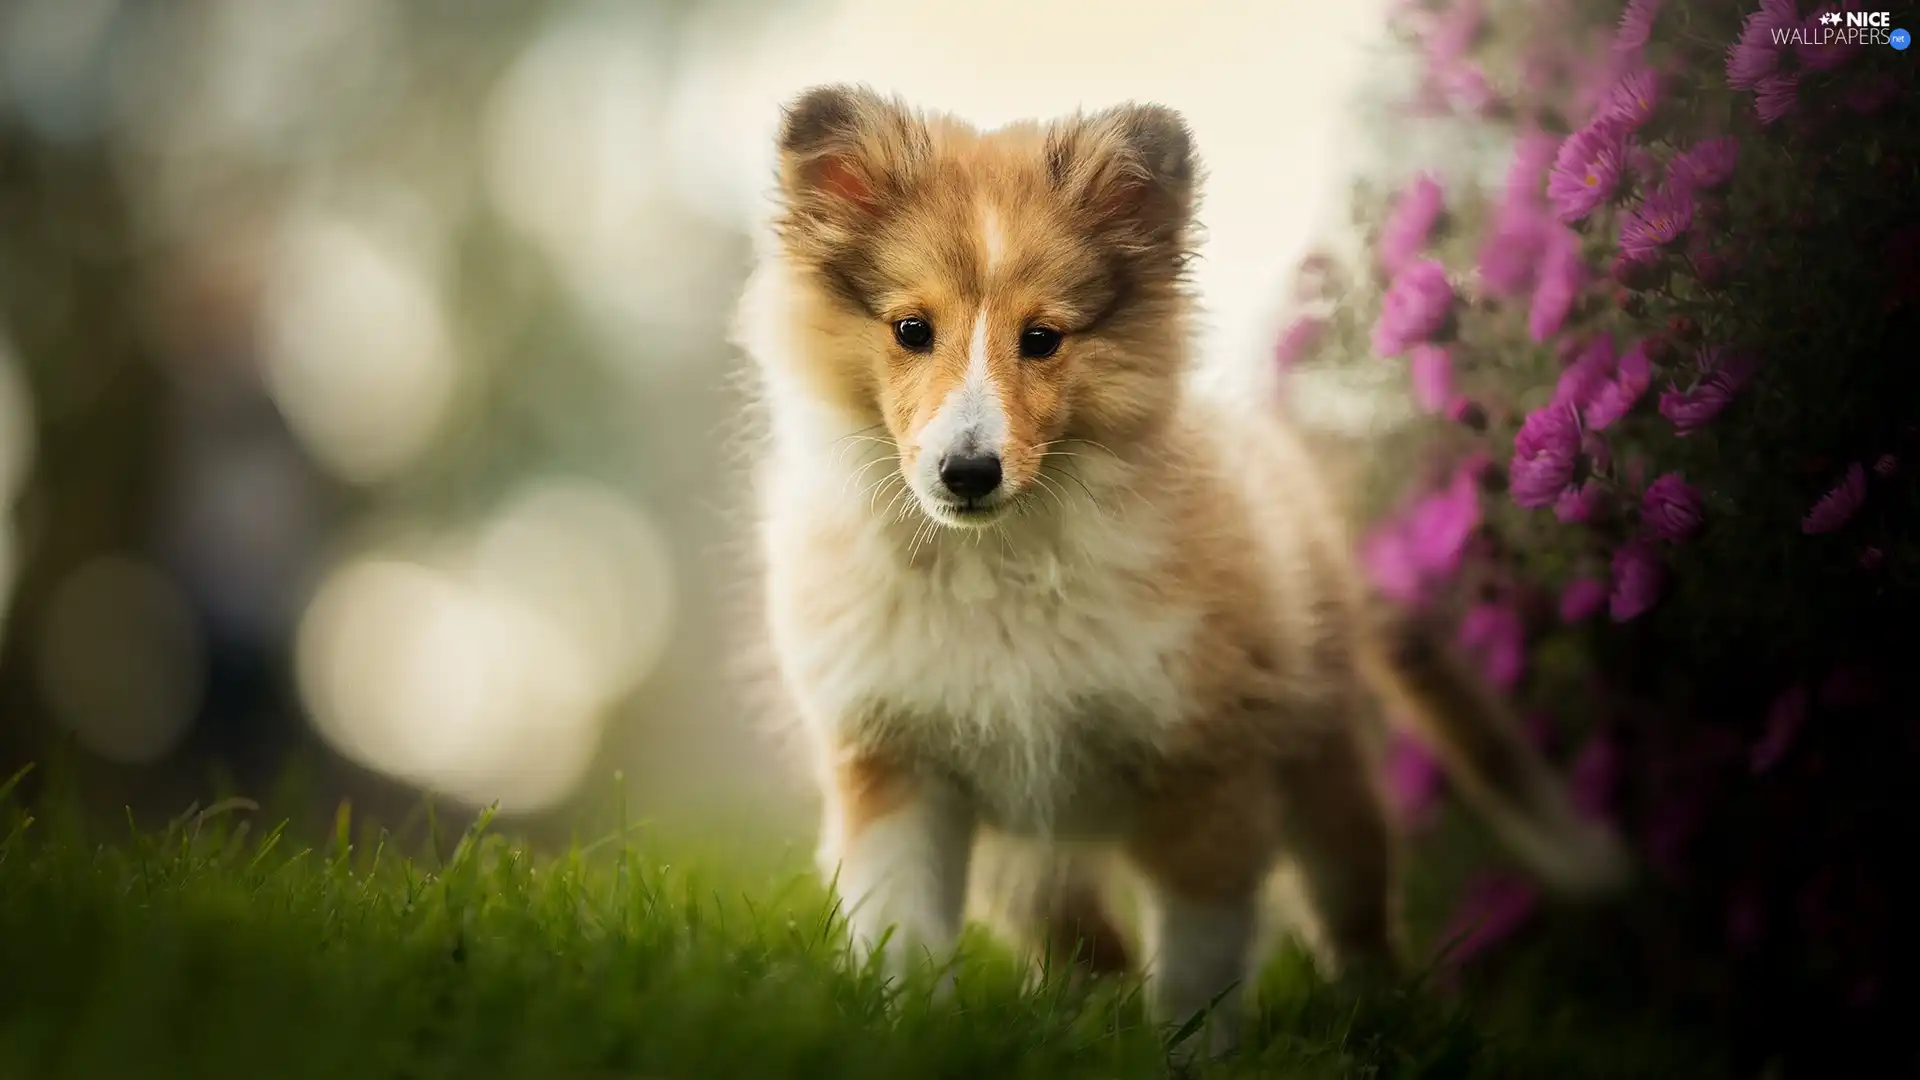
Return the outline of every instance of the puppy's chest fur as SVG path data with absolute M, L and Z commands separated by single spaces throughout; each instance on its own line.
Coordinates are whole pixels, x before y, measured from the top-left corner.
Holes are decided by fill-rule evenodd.
M 944 774 L 970 795 L 987 823 L 1014 832 L 1072 835 L 1100 833 L 1123 825 L 1137 778 L 1186 711 L 1189 656 L 1201 618 L 1198 607 L 1172 597 L 1159 576 L 1168 552 L 1161 538 L 1103 522 L 1099 533 L 1070 534 L 1028 547 L 1020 536 L 945 534 L 902 549 L 898 530 L 868 516 L 822 514 L 817 504 L 809 515 L 775 516 L 771 555 L 773 632 L 788 683 L 807 719 L 837 746 L 909 757 L 918 767 Z

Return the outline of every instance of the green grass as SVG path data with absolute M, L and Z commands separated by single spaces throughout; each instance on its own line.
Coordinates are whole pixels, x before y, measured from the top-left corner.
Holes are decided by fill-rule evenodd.
M 893 990 L 846 959 L 843 933 L 819 884 L 795 868 L 681 867 L 622 835 L 543 860 L 480 828 L 466 833 L 440 859 L 406 860 L 378 838 L 352 846 L 344 813 L 335 835 L 309 847 L 255 827 L 255 813 L 231 802 L 149 833 L 127 828 L 105 842 L 73 822 L 35 821 L 0 794 L 0 1078 L 427 1078 L 1148 1077 L 1168 1074 L 1167 1035 L 1143 1022 L 1136 985 L 1118 981 L 1079 990 L 1057 985 L 1028 990 L 1009 956 L 974 942 L 962 962 L 956 1000 L 936 1005 L 921 984 Z M 1503 1031 L 1437 993 L 1416 988 L 1359 999 L 1317 981 L 1297 955 L 1278 961 L 1265 976 L 1255 1029 L 1243 1057 L 1205 1070 L 1207 1076 L 1395 1077 L 1700 1077 L 1660 1044 L 1538 1018 Z

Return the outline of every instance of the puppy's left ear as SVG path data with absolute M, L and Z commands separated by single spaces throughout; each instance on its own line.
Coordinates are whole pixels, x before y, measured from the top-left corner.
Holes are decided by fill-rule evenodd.
M 1047 134 L 1046 155 L 1049 178 L 1055 189 L 1072 203 L 1091 229 L 1113 236 L 1127 246 L 1150 250 L 1184 248 L 1196 201 L 1199 168 L 1189 130 L 1182 116 L 1172 108 L 1151 104 L 1129 104 L 1059 123 Z

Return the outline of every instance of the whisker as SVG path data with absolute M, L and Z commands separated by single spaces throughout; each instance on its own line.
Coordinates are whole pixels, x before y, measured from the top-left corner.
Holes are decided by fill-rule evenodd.
M 1072 481 L 1081 488 L 1097 511 L 1105 515 L 1106 509 L 1090 487 L 1082 480 L 1070 472 L 1063 471 L 1060 475 Z
M 835 439 L 832 445 L 838 448 L 839 455 L 836 462 L 850 449 L 853 443 L 862 441 L 873 442 L 891 446 L 897 445 L 890 436 L 876 436 L 868 434 L 883 427 L 885 423 L 878 423 Z
M 926 539 L 931 538 L 939 526 L 929 517 L 921 526 L 916 527 L 910 547 L 908 558 L 910 562 L 915 558 L 923 542 L 923 532 Z
M 910 497 L 910 490 L 904 483 L 900 490 L 893 495 L 886 507 L 882 510 L 881 515 L 896 523 L 904 521 L 909 510 L 909 506 L 900 506 L 902 499 Z
M 1105 452 L 1111 456 L 1117 461 L 1123 460 L 1117 451 L 1098 441 L 1078 437 L 1061 440 L 1065 442 L 1075 442 L 1090 446 Z
M 863 477 L 865 473 L 876 465 L 888 462 L 888 458 L 877 458 L 859 467 L 846 478 L 841 491 L 842 495 Z
M 891 481 L 900 481 L 904 485 L 904 479 L 896 472 L 889 471 L 881 480 L 876 481 L 867 488 L 866 492 L 869 496 L 869 512 L 872 513 L 880 490 L 885 484 Z M 898 492 L 895 497 L 898 498 Z
M 1062 489 L 1042 472 L 1035 472 L 1034 477 L 1042 485 L 1042 489 L 1051 496 L 1060 510 L 1064 513 L 1069 511 Z

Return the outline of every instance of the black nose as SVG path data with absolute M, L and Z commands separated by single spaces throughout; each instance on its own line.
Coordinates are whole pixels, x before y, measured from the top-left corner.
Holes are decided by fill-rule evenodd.
M 969 499 L 981 498 L 993 492 L 1000 484 L 1002 477 L 1001 463 L 997 455 L 989 454 L 958 454 L 949 456 L 941 462 L 940 477 L 943 484 L 953 495 Z

